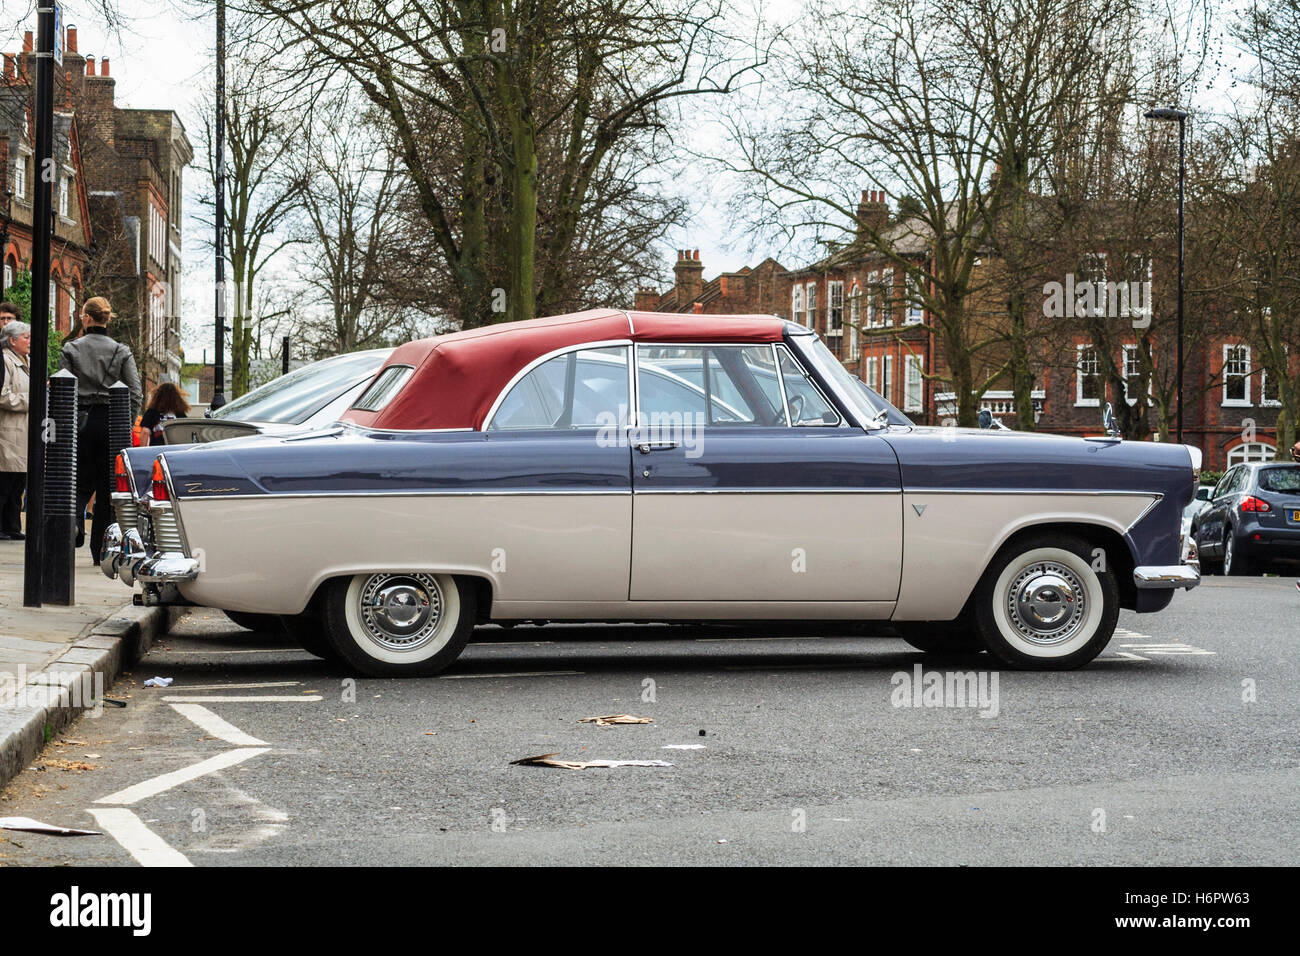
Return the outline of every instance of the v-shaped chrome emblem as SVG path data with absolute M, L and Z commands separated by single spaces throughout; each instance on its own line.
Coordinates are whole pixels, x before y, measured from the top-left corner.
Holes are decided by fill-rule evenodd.
M 923 514 L 928 505 L 922 504 L 913 504 L 912 507 L 918 516 L 924 515 Z

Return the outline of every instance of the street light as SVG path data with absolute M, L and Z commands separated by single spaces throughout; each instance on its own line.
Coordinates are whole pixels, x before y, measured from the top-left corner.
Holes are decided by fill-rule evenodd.
M 1184 220 L 1185 186 L 1185 123 L 1190 114 L 1185 111 L 1170 107 L 1157 107 L 1144 113 L 1145 118 L 1161 121 L 1177 121 L 1179 127 L 1178 235 L 1177 304 L 1177 348 L 1176 371 L 1177 404 L 1176 441 L 1181 444 L 1183 440 L 1183 348 L 1184 326 L 1184 241 L 1185 237 Z

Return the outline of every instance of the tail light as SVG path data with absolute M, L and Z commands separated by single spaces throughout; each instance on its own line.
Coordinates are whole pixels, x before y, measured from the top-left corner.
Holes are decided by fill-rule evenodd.
M 130 494 L 131 491 L 126 461 L 124 455 L 118 454 L 115 460 L 114 472 L 115 486 L 115 492 L 123 494 Z
M 162 464 L 161 459 L 155 459 L 152 469 L 151 481 L 152 483 L 152 496 L 155 501 L 165 501 L 169 500 L 165 477 Z
M 1252 496 L 1248 496 L 1240 503 L 1240 510 L 1243 512 L 1270 512 L 1271 508 L 1270 503 Z

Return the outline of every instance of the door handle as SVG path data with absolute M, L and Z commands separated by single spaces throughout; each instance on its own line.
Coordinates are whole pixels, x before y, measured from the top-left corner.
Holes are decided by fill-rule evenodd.
M 636 446 L 637 450 L 643 454 L 648 454 L 652 451 L 657 450 L 669 450 L 678 447 L 678 442 L 669 440 L 657 440 L 655 441 L 645 441 L 639 442 Z

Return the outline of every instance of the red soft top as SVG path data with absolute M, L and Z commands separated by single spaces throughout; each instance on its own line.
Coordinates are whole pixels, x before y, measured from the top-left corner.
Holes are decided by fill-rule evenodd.
M 729 343 L 781 341 L 784 321 L 774 316 L 752 315 L 728 316 L 596 309 L 567 315 L 496 324 L 414 341 L 396 349 L 383 366 L 408 365 L 415 370 L 401 391 L 379 413 L 350 409 L 341 418 L 361 425 L 396 430 L 463 428 L 481 429 L 495 399 L 518 372 L 539 357 L 568 346 L 609 341 Z

